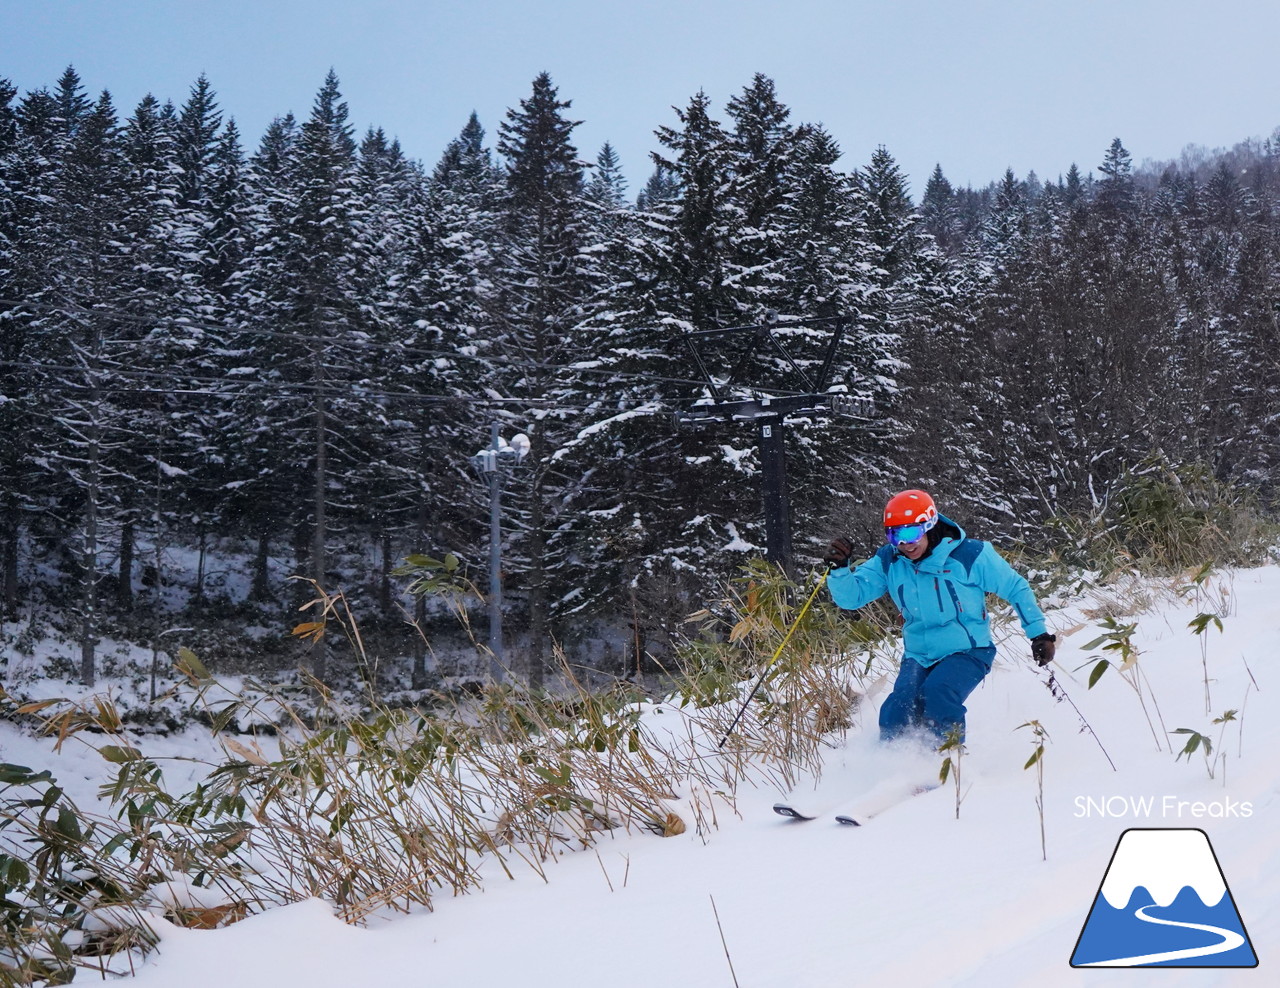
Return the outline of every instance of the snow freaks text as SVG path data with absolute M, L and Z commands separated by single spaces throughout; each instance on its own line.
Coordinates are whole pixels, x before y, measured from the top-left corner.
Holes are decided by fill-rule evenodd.
M 1099 796 L 1075 796 L 1074 801 L 1074 818 L 1193 819 L 1249 818 L 1254 814 L 1253 802 L 1234 800 L 1228 797 L 1210 801 L 1190 800 L 1167 794 L 1162 796 L 1105 795 Z

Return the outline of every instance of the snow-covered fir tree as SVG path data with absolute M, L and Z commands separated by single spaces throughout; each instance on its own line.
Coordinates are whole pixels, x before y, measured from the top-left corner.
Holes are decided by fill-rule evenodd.
M 507 112 L 496 147 L 507 163 L 499 196 L 486 299 L 485 351 L 494 359 L 491 386 L 496 397 L 521 399 L 527 417 L 523 425 L 532 445 L 524 466 L 512 480 L 513 510 L 519 512 L 520 532 L 512 547 L 513 588 L 519 591 L 528 610 L 528 666 L 530 683 L 539 686 L 549 657 L 552 610 L 567 591 L 561 581 L 569 558 L 559 532 L 578 507 L 586 478 L 562 470 L 557 461 L 561 447 L 575 433 L 582 406 L 591 403 L 590 387 L 575 368 L 598 354 L 597 336 L 583 327 L 583 304 L 598 278 L 586 243 L 589 230 L 584 168 L 571 137 L 577 122 L 563 116 L 572 103 L 561 99 L 548 73 L 534 79 L 531 94 Z
M 872 522 L 862 506 L 903 481 L 935 487 L 986 530 L 1043 538 L 1053 514 L 1124 511 L 1136 478 L 1192 469 L 1270 497 L 1276 474 L 1275 369 L 1257 356 L 1274 349 L 1280 154 L 1271 140 L 1136 168 L 1120 140 L 1105 149 L 1095 177 L 1074 166 L 1048 182 L 1012 174 L 978 188 L 953 188 L 938 165 L 916 210 L 901 170 L 883 147 L 851 174 L 822 126 L 793 123 L 771 80 L 758 74 L 726 106 L 723 126 L 701 93 L 658 132 L 660 154 L 632 209 L 614 148 L 602 146 L 593 169 L 578 159 L 568 107 L 545 75 L 503 122 L 496 167 L 475 114 L 427 169 L 376 126 L 357 142 L 332 75 L 305 121 L 275 120 L 246 162 L 239 133 L 203 76 L 177 105 L 148 97 L 121 123 L 108 95 L 91 99 L 72 68 L 47 89 L 0 91 L 0 430 L 29 442 L 0 441 L 0 606 L 8 613 L 72 587 L 85 679 L 95 676 L 102 610 L 140 636 L 157 627 L 167 545 L 189 549 L 195 572 L 181 574 L 194 621 L 211 612 L 213 553 L 250 550 L 253 608 L 289 604 L 281 573 L 300 572 L 343 585 L 361 611 L 396 625 L 391 567 L 408 552 L 456 552 L 477 565 L 486 551 L 484 490 L 467 465 L 494 420 L 535 437 L 535 452 L 507 489 L 504 556 L 510 607 L 532 617 L 536 683 L 552 636 L 628 624 L 631 655 L 662 649 L 675 620 L 762 544 L 757 440 L 751 427 L 729 423 L 675 432 L 670 415 L 707 394 L 690 342 L 722 386 L 741 363 L 741 395 L 780 390 L 793 368 L 773 349 L 689 334 L 779 316 L 776 333 L 804 372 L 820 365 L 824 335 L 790 326 L 795 319 L 847 315 L 853 323 L 834 360 L 832 382 L 875 400 L 881 418 L 852 426 L 819 414 L 791 424 L 789 469 L 800 558 L 838 529 Z M 428 684 L 422 651 L 414 661 L 414 686 Z
M 45 509 L 63 531 L 80 587 L 80 677 L 87 686 L 95 683 L 102 594 L 110 541 L 122 531 L 122 500 L 135 488 L 137 479 L 126 474 L 131 422 L 121 414 L 122 383 L 114 379 L 119 362 L 110 343 L 127 328 L 119 316 L 121 286 L 127 285 L 129 267 L 125 237 L 125 169 L 119 123 L 111 97 L 106 91 L 92 104 L 84 95 L 77 74 L 69 68 L 59 82 L 52 150 L 59 160 L 51 190 L 52 204 L 44 228 L 54 241 L 47 295 L 53 303 L 37 320 L 39 338 L 34 347 L 44 361 L 39 430 L 34 434 L 38 460 L 47 470 Z
M 956 194 L 943 172 L 941 164 L 937 164 L 926 185 L 921 204 L 920 213 L 924 229 L 933 239 L 945 254 L 955 254 L 963 241 L 960 212 L 956 202 Z
M 369 461 L 367 446 L 375 432 L 365 426 L 376 405 L 369 399 L 377 364 L 366 344 L 378 320 L 377 307 L 364 305 L 359 284 L 369 251 L 366 204 L 361 197 L 355 142 L 335 76 L 331 71 L 317 95 L 310 117 L 300 128 L 287 118 L 272 126 L 252 164 L 252 189 L 256 200 L 250 235 L 254 246 L 244 268 L 239 301 L 241 328 L 235 345 L 250 358 L 237 382 L 238 431 L 235 442 L 236 488 L 261 543 L 288 528 L 301 571 L 323 584 L 328 583 L 335 531 L 341 535 L 359 508 L 345 493 Z M 323 653 L 317 659 L 317 672 L 325 673 Z

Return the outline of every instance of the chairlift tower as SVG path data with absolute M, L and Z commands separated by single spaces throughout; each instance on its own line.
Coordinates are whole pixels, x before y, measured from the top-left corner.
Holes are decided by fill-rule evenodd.
M 762 324 L 687 332 L 684 338 L 711 394 L 674 413 L 677 427 L 722 422 L 752 422 L 758 430 L 762 465 L 762 501 L 766 532 L 766 558 L 789 573 L 793 572 L 790 501 L 786 477 L 785 440 L 788 418 L 828 412 L 853 419 L 870 419 L 875 411 L 870 399 L 849 395 L 846 384 L 831 385 L 831 372 L 840 343 L 853 324 L 853 316 L 843 316 L 780 320 L 777 313 L 771 311 Z M 830 333 L 818 372 L 811 376 L 795 360 L 775 331 L 803 327 L 829 327 Z M 763 389 L 749 386 L 742 379 L 753 357 L 770 352 L 781 358 L 796 389 L 773 388 L 787 393 L 769 394 Z M 743 350 L 731 372 L 717 380 L 703 356 L 718 340 L 753 335 L 754 343 Z

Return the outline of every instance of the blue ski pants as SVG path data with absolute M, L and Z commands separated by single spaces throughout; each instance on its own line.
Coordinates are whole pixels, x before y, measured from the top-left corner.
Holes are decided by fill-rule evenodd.
M 953 727 L 959 726 L 961 741 L 964 737 L 966 708 L 963 703 L 990 671 L 997 650 L 993 645 L 954 653 L 927 667 L 904 656 L 892 692 L 880 708 L 879 721 L 882 742 L 891 740 L 914 728 L 922 727 L 940 742 Z

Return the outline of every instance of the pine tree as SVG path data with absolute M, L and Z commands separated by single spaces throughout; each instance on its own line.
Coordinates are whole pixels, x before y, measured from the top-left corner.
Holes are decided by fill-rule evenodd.
M 873 154 L 870 163 L 856 173 L 856 179 L 865 199 L 865 222 L 870 237 L 878 252 L 877 262 L 882 272 L 877 278 L 885 288 L 910 276 L 912 264 L 918 252 L 917 229 L 919 221 L 910 198 L 906 178 L 887 149 L 880 145 Z
M 594 278 L 583 249 L 587 229 L 583 165 L 570 138 L 577 123 L 562 115 L 572 104 L 560 99 L 548 73 L 534 79 L 531 95 L 509 111 L 500 127 L 498 149 L 507 161 L 493 261 L 493 295 L 486 301 L 493 352 L 508 363 L 499 386 L 503 394 L 525 399 L 532 410 L 527 430 L 532 446 L 512 505 L 525 513 L 519 570 L 529 612 L 529 679 L 534 688 L 540 687 L 547 656 L 555 574 L 566 565 L 562 546 L 555 536 L 565 518 L 576 510 L 577 478 L 560 476 L 554 460 L 560 447 L 574 430 L 561 409 L 571 409 L 584 398 L 580 376 L 565 368 L 596 354 L 595 340 L 581 330 L 582 306 Z
M 1209 222 L 1228 234 L 1238 232 L 1244 223 L 1248 210 L 1247 199 L 1232 170 L 1224 161 L 1219 164 L 1205 188 L 1206 217 Z
M 23 305 L 0 307 L 0 391 L 7 399 L 0 407 L 0 422 L 5 436 L 37 435 L 48 428 L 47 411 L 52 397 L 44 365 L 56 363 L 58 333 L 51 328 L 56 322 L 45 307 L 58 300 L 54 280 L 65 246 L 56 232 L 57 205 L 67 141 L 59 126 L 57 99 L 45 89 L 30 92 L 12 109 L 13 130 L 0 155 L 0 195 L 0 268 L 3 272 L 3 296 Z M 4 586 L 4 605 L 12 614 L 19 604 L 19 571 L 23 532 L 46 527 L 55 541 L 66 535 L 51 516 L 45 494 L 44 450 L 36 443 L 0 442 L 0 470 L 3 476 Z
M 990 216 L 982 232 L 981 252 L 992 272 L 998 275 L 1013 270 L 1024 256 L 1030 231 L 1030 214 L 1024 186 L 1016 178 L 1011 168 L 1007 169 L 1003 179 L 997 188 Z
M 222 119 L 215 95 L 206 76 L 201 75 L 193 86 L 189 97 L 178 117 L 175 132 L 175 159 L 180 170 L 177 179 L 178 208 L 190 211 L 208 211 L 211 192 L 211 174 L 216 156 Z
M 778 99 L 774 82 L 758 72 L 742 93 L 730 99 L 725 110 L 735 123 L 729 144 L 732 152 L 732 168 L 735 185 L 733 193 L 740 201 L 743 212 L 743 226 L 757 230 L 780 207 L 785 191 L 784 184 L 798 144 L 806 135 L 807 128 L 796 129 L 787 123 L 791 111 Z
M 349 357 L 334 345 L 361 327 L 362 319 L 352 277 L 360 262 L 357 225 L 362 219 L 356 184 L 356 145 L 335 72 L 331 70 L 317 95 L 310 118 L 301 126 L 293 175 L 293 216 L 285 234 L 289 238 L 284 260 L 289 279 L 284 296 L 289 328 L 301 338 L 304 370 L 297 382 L 309 393 L 307 423 L 297 451 L 309 445 L 305 468 L 311 509 L 298 533 L 297 546 L 306 550 L 308 575 L 323 586 L 330 583 L 332 488 L 360 447 L 360 408 L 347 388 L 351 382 Z M 321 679 L 327 677 L 327 656 L 317 648 L 316 670 Z M 310 539 L 300 537 L 309 528 Z
M 115 329 L 115 357 L 126 359 L 130 372 L 143 378 L 137 394 L 122 395 L 117 408 L 132 435 L 151 437 L 154 443 L 130 442 L 120 452 L 119 472 L 140 480 L 154 477 L 160 463 L 176 459 L 172 433 L 191 434 L 176 393 L 187 389 L 187 375 L 213 374 L 202 333 L 186 324 L 209 313 L 199 286 L 198 264 L 193 263 L 192 237 L 179 209 L 176 123 L 150 94 L 144 98 L 121 131 L 122 166 L 120 235 L 128 254 L 128 271 L 116 284 L 117 306 L 134 318 Z M 123 487 L 118 515 L 121 528 L 115 602 L 122 613 L 134 609 L 134 568 L 139 532 L 150 523 L 153 545 L 158 537 L 160 506 L 149 496 L 160 489 L 154 483 Z
M 794 128 L 787 122 L 791 112 L 777 97 L 774 81 L 758 72 L 743 92 L 729 100 L 726 111 L 735 124 L 727 144 L 731 182 L 726 194 L 734 214 L 733 230 L 729 233 L 726 274 L 738 297 L 739 321 L 743 323 L 760 322 L 768 311 L 783 309 L 786 292 L 783 282 L 785 223 L 783 208 L 800 146 L 809 132 L 807 127 Z
M 1072 163 L 1067 174 L 1064 185 L 1064 200 L 1070 208 L 1082 203 L 1085 196 L 1085 187 L 1076 164 Z
M 362 399 L 367 371 L 360 343 L 370 318 L 359 303 L 358 280 L 368 249 L 356 158 L 356 146 L 336 76 L 331 70 L 317 95 L 309 120 L 297 129 L 289 117 L 271 126 L 253 163 L 253 190 L 257 200 L 252 235 L 255 247 L 240 290 L 245 346 L 253 347 L 252 377 L 239 383 L 236 465 L 246 477 L 237 492 L 254 500 L 255 527 L 261 546 L 280 526 L 280 512 L 287 512 L 301 569 L 322 584 L 330 583 L 331 530 L 349 506 L 340 499 L 344 472 L 359 468 L 369 404 Z M 314 653 L 315 670 L 322 678 L 329 672 L 322 641 Z
M 944 254 L 950 255 L 955 253 L 963 243 L 959 220 L 959 213 L 955 200 L 955 193 L 949 181 L 945 177 L 939 163 L 927 183 L 921 204 L 920 214 L 924 230 L 932 237 Z
M 407 356 L 406 349 L 415 342 L 412 327 L 420 316 L 409 303 L 417 230 L 414 219 L 423 210 L 423 172 L 406 158 L 397 140 L 389 141 L 382 129 L 369 129 L 358 151 L 358 194 L 361 206 L 360 249 L 353 288 L 364 314 L 362 341 L 376 352 L 377 373 L 360 382 L 370 395 L 365 409 L 371 425 L 360 438 L 360 463 L 347 471 L 343 481 L 346 501 L 363 506 L 352 526 L 359 540 L 379 547 L 382 562 L 375 579 L 368 579 L 370 595 L 383 619 L 392 617 L 391 574 L 398 556 L 426 548 L 421 544 L 398 544 L 398 538 L 408 526 L 415 500 L 434 507 L 440 497 L 425 497 L 416 473 L 418 459 L 401 459 L 401 430 L 411 423 L 410 441 L 438 442 L 439 430 L 422 416 L 426 396 L 435 393 L 435 360 Z M 417 375 L 402 373 L 407 364 L 416 364 Z M 409 477 L 412 494 L 401 488 L 400 480 Z
M 247 190 L 244 172 L 245 163 L 238 130 L 234 120 L 229 120 L 217 141 L 210 168 L 208 188 L 208 210 L 209 222 L 204 249 L 200 256 L 205 285 L 219 298 L 217 314 L 221 318 L 225 318 L 234 289 L 233 278 L 240 270 L 248 248 L 246 225 L 248 211 Z
M 664 299 L 653 301 L 655 315 L 660 312 L 686 329 L 709 329 L 739 324 L 743 303 L 729 285 L 727 248 L 740 217 L 727 195 L 732 166 L 727 134 L 710 113 L 710 99 L 700 91 L 683 111 L 677 111 L 681 130 L 663 126 L 655 132 L 667 155 L 653 154 L 655 165 L 668 175 L 678 191 L 677 197 L 649 206 L 650 211 L 659 213 L 669 232 L 665 238 L 672 242 L 664 257 L 653 259 L 664 268 L 658 274 Z
M 815 414 L 791 429 L 788 474 L 798 531 L 821 531 L 824 520 L 816 512 L 842 513 L 877 482 L 887 482 L 885 470 L 889 422 L 899 388 L 895 367 L 900 357 L 901 339 L 882 322 L 878 285 L 866 273 L 877 265 L 878 255 L 865 221 L 867 210 L 858 182 L 834 169 L 841 150 L 821 126 L 805 127 L 789 177 L 782 221 L 785 231 L 785 280 L 790 292 L 784 310 L 799 317 L 845 317 L 849 319 L 833 361 L 828 382 L 890 414 L 850 430 L 847 420 Z M 834 326 L 785 332 L 789 350 L 816 382 Z
M 105 91 L 90 109 L 70 68 L 60 80 L 53 150 L 62 158 L 46 223 L 57 248 L 56 263 L 45 273 L 60 310 L 41 317 L 39 348 L 49 364 L 42 396 L 44 427 L 37 435 L 38 456 L 49 472 L 47 489 L 63 501 L 56 510 L 75 521 L 70 536 L 81 590 L 80 675 L 86 686 L 95 683 L 103 566 L 108 536 L 118 517 L 121 494 L 134 488 L 135 479 L 120 474 L 118 458 L 127 428 L 117 413 L 115 363 L 106 343 L 122 327 L 112 313 L 128 267 L 123 218 L 124 171 L 119 128 L 110 95 Z
M 897 371 L 893 376 L 906 376 L 912 354 L 927 352 L 929 327 L 942 321 L 934 310 L 946 306 L 950 292 L 936 246 L 930 243 L 922 228 L 921 219 L 910 198 L 907 179 L 888 150 L 878 146 L 867 166 L 853 173 L 854 182 L 861 195 L 862 222 L 866 230 L 868 279 L 863 331 L 882 341 L 878 350 L 885 355 L 885 364 Z M 901 341 L 914 336 L 916 345 L 904 346 Z
M 459 136 L 450 142 L 432 174 L 432 181 L 437 187 L 451 189 L 460 184 L 473 188 L 492 182 L 495 177 L 490 154 L 484 145 L 485 132 L 474 110 Z
M 494 386 L 482 332 L 487 321 L 484 306 L 496 232 L 494 171 L 474 114 L 459 141 L 452 142 L 430 177 L 421 176 L 412 185 L 404 211 L 409 226 L 403 272 L 392 316 L 403 328 L 401 344 L 387 373 L 388 390 L 415 393 L 420 399 L 401 406 L 389 430 L 393 476 L 385 493 L 392 543 L 406 551 L 442 557 L 449 551 L 467 557 L 467 547 L 480 545 L 487 532 L 482 492 L 468 459 L 484 442 L 489 422 L 477 400 Z M 426 687 L 426 650 L 420 635 L 413 639 L 412 688 Z M 425 597 L 416 598 L 414 618 L 425 629 L 428 616 Z
M 247 332 L 232 335 L 228 343 L 225 374 L 232 383 L 229 427 L 223 442 L 225 467 L 220 500 L 216 498 L 199 518 L 200 543 L 203 548 L 208 528 L 224 529 L 232 525 L 256 541 L 250 598 L 261 603 L 273 598 L 268 569 L 272 543 L 292 521 L 295 527 L 299 480 L 288 468 L 303 469 L 294 458 L 295 431 L 302 412 L 296 399 L 283 393 L 297 372 L 294 353 L 280 334 L 291 323 L 285 297 L 291 282 L 287 261 L 291 240 L 286 236 L 294 214 L 292 190 L 299 134 L 295 119 L 289 115 L 271 122 L 248 164 L 245 176 L 246 208 L 242 221 L 244 262 L 229 301 L 235 324 Z M 290 448 L 288 466 L 278 450 L 281 445 Z M 197 583 L 196 600 L 203 602 L 201 584 Z
M 29 231 L 30 204 L 25 201 L 30 166 L 23 163 L 31 151 L 22 133 L 16 98 L 19 90 L 7 79 L 0 78 L 0 294 L 10 296 L 0 303 L 0 393 L 6 397 L 0 404 L 0 436 L 24 435 L 29 423 L 30 386 L 22 384 L 32 376 L 20 366 L 28 358 L 29 315 L 13 304 L 23 296 L 24 241 Z M 21 554 L 23 490 L 31 488 L 23 482 L 33 469 L 23 443 L 0 441 L 0 617 L 16 618 L 20 601 L 19 568 Z
M 566 459 L 590 467 L 596 495 L 577 530 L 579 556 L 596 560 L 598 577 L 582 587 L 574 603 L 585 611 L 601 607 L 602 587 L 623 584 L 633 591 L 633 636 L 636 641 L 669 634 L 703 579 L 724 574 L 742 559 L 752 537 L 761 542 L 759 509 L 742 503 L 742 484 L 756 484 L 759 457 L 741 426 L 672 433 L 671 412 L 700 394 L 698 375 L 692 373 L 689 331 L 736 325 L 763 314 L 768 296 L 784 299 L 787 265 L 800 266 L 801 237 L 790 238 L 785 223 L 804 207 L 789 198 L 776 142 L 786 109 L 767 98 L 773 85 L 760 77 L 734 105 L 741 129 L 729 134 L 712 118 L 707 95 L 699 92 L 677 116 L 681 127 L 662 127 L 656 133 L 665 153 L 653 155 L 657 169 L 634 222 L 619 229 L 607 254 L 612 284 L 593 305 L 592 323 L 605 335 L 596 366 L 612 375 L 601 382 L 602 400 L 588 412 L 595 420 L 566 449 Z M 835 307 L 840 289 L 816 273 L 813 288 Z M 739 352 L 713 362 L 723 381 Z M 796 166 L 796 143 L 787 147 L 787 169 Z M 751 210 L 756 226 L 743 223 Z M 822 196 L 816 177 L 811 192 Z M 760 264 L 747 260 L 754 251 Z
M 627 187 L 616 152 L 610 143 L 606 141 L 597 155 L 595 170 L 585 189 L 586 197 L 607 213 L 625 208 Z
M 1097 205 L 1099 212 L 1104 218 L 1113 219 L 1128 215 L 1134 204 L 1135 189 L 1130 155 L 1118 138 L 1114 138 L 1099 169 L 1104 177 L 1098 184 Z
M 68 66 L 58 81 L 55 99 L 56 103 L 56 125 L 59 132 L 66 138 L 74 137 L 78 133 L 80 126 L 92 116 L 93 104 L 86 94 L 78 74 L 72 66 Z
M 656 165 L 644 188 L 638 196 L 636 206 L 638 210 L 647 211 L 676 196 L 678 192 L 677 184 L 668 171 L 660 165 Z

